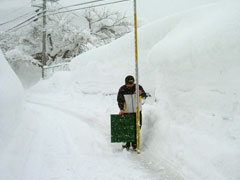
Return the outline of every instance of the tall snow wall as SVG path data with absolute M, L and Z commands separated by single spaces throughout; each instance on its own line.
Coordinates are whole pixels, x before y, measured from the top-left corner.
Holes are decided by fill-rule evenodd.
M 6 145 L 8 141 L 10 141 L 12 134 L 14 130 L 18 125 L 20 121 L 21 117 L 22 106 L 23 96 L 23 87 L 15 73 L 13 71 L 8 63 L 4 57 L 4 56 L 1 50 L 0 51 L 0 149 L 2 149 L 1 147 Z
M 240 2 L 236 0 L 222 1 L 214 4 L 208 5 L 162 19 L 139 29 L 139 52 L 140 84 L 144 86 L 146 91 L 152 94 L 152 103 L 145 104 L 144 109 L 145 126 L 142 130 L 143 142 L 143 149 L 154 159 L 167 159 L 169 163 L 177 165 L 177 169 L 191 179 L 199 180 L 203 179 L 210 180 L 214 179 L 223 180 L 229 179 L 234 180 L 239 179 L 239 163 L 240 135 L 239 131 L 240 125 L 240 82 L 239 78 L 240 56 Z M 124 77 L 129 74 L 134 74 L 134 35 L 132 33 L 108 45 L 88 52 L 74 59 L 71 67 L 75 81 L 82 84 L 81 89 L 84 93 L 84 86 L 92 86 L 92 93 L 115 93 L 124 82 Z

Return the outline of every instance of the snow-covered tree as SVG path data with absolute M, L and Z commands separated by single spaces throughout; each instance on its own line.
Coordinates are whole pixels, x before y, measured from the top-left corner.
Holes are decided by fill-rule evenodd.
M 86 20 L 87 20 L 89 29 L 92 35 L 96 37 L 97 38 L 100 45 L 108 43 L 114 40 L 131 31 L 132 27 L 132 24 L 128 18 L 123 14 L 117 11 L 111 11 L 105 8 L 101 9 L 101 10 L 93 8 L 90 8 L 85 11 L 83 15 Z
M 47 23 L 46 27 L 47 33 L 47 65 L 71 60 L 74 57 L 90 49 L 110 42 L 131 31 L 131 24 L 126 16 L 118 12 L 112 12 L 106 9 L 88 9 L 82 15 L 74 13 L 63 13 L 47 16 Z M 16 31 L 5 33 L 0 40 L 0 46 L 3 50 L 9 62 L 23 61 L 37 65 L 41 65 L 42 53 L 42 29 L 43 31 L 41 13 L 37 12 L 40 17 L 35 19 L 30 25 Z M 48 12 L 53 12 L 57 13 L 60 7 L 53 3 L 48 4 Z

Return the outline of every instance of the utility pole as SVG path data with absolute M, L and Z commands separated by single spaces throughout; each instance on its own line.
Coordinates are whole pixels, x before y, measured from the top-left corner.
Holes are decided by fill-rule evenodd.
M 43 0 L 43 6 L 42 10 L 43 14 L 43 22 L 42 37 L 42 77 L 44 80 L 44 67 L 46 64 L 46 0 Z
M 136 0 L 134 0 L 134 27 L 135 31 L 134 36 L 135 34 L 135 62 L 136 84 L 136 122 L 137 134 L 136 132 L 137 140 L 137 153 L 140 154 L 140 111 L 139 94 L 139 80 L 138 73 L 138 46 L 137 29 L 137 11 Z

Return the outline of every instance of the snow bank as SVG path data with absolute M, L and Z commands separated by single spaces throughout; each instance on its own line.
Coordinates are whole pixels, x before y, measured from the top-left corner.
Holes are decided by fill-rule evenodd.
M 153 96 L 147 100 L 143 108 L 142 149 L 141 156 L 134 153 L 116 152 L 121 148 L 119 144 L 110 144 L 110 130 L 109 115 L 118 112 L 116 97 L 117 90 L 124 82 L 125 75 L 134 74 L 134 41 L 133 34 L 129 34 L 110 44 L 88 52 L 74 59 L 72 63 L 70 72 L 58 72 L 52 78 L 42 81 L 37 85 L 29 90 L 26 99 L 25 119 L 20 123 L 17 117 L 21 106 L 22 88 L 18 80 L 0 53 L 0 78 L 1 82 L 0 93 L 0 151 L 0 176 L 4 179 L 104 179 L 179 179 L 183 176 L 187 180 L 239 180 L 240 136 L 239 130 L 240 126 L 239 71 L 240 44 L 239 42 L 240 2 L 232 0 L 214 4 L 162 19 L 139 29 L 139 50 L 140 84 Z M 14 134 L 15 138 L 8 144 L 13 131 L 19 122 L 20 124 Z
M 149 63 L 156 67 L 155 76 L 156 85 L 155 94 L 158 105 L 161 113 L 155 113 L 155 117 L 149 114 L 150 120 L 158 129 L 154 132 L 153 137 L 157 137 L 150 145 L 151 149 L 156 149 L 157 153 L 178 162 L 186 174 L 195 173 L 194 179 L 239 179 L 240 175 L 239 170 L 240 165 L 237 160 L 240 156 L 239 150 L 240 148 L 240 134 L 238 130 L 240 126 L 240 95 L 239 72 L 238 68 L 240 64 L 239 60 L 240 54 L 239 31 L 240 3 L 236 1 L 233 3 L 220 3 L 184 15 L 179 19 L 172 17 L 166 21 L 173 21 L 174 25 L 162 40 L 156 44 L 149 54 Z M 160 122 L 153 122 L 156 117 Z M 158 137 L 159 131 L 162 132 Z
M 240 101 L 239 97 L 240 87 L 239 79 L 240 35 L 239 29 L 240 13 L 240 3 L 236 1 L 224 1 L 163 19 L 144 27 L 139 30 L 140 83 L 154 96 L 145 106 L 144 112 L 145 126 L 143 130 L 143 151 L 154 159 L 165 159 L 172 164 L 189 179 L 215 179 L 222 180 L 232 179 L 236 180 L 240 178 L 239 170 L 240 166 L 239 162 L 240 136 L 239 130 L 240 126 Z M 116 93 L 120 85 L 124 83 L 124 77 L 128 74 L 134 74 L 134 63 L 133 34 L 130 34 L 111 44 L 86 53 L 74 59 L 71 68 L 75 83 L 80 85 L 83 93 L 86 89 L 92 93 Z
M 5 59 L 1 50 L 0 51 L 0 85 L 1 83 L 0 90 L 0 148 L 1 150 L 3 146 L 7 144 L 11 137 L 14 129 L 16 128 L 19 123 L 20 116 L 22 104 L 23 94 L 23 88 L 19 80 Z

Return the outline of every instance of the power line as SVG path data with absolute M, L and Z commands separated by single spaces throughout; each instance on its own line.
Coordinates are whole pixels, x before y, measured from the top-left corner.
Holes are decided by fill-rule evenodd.
M 130 0 L 120 0 L 118 1 L 107 3 L 95 5 L 82 8 L 79 8 L 70 10 L 62 11 L 50 14 L 52 13 L 49 14 L 45 14 L 48 16 L 58 14 L 69 12 L 80 10 L 92 8 L 97 7 L 108 5 L 119 3 L 128 1 L 132 1 Z
M 87 9 L 91 8 L 104 6 L 113 4 L 125 2 L 130 1 L 132 0 L 120 0 L 118 1 L 111 2 L 107 3 L 104 3 L 96 5 L 89 6 L 81 8 L 74 9 L 70 10 L 62 11 L 59 12 L 46 14 L 46 16 L 48 16 L 58 14 L 70 12 L 74 11 Z M 7 32 L 14 31 L 21 28 L 27 26 L 22 24 L 29 22 L 28 23 L 27 25 L 34 21 L 35 21 L 35 17 L 39 18 L 44 17 L 42 16 L 44 15 L 38 16 L 44 12 L 40 12 L 40 13 L 31 17 L 19 24 L 18 24 L 11 28 L 6 31 Z M 103 1 L 105 0 L 97 0 L 95 1 L 91 1 L 92 3 L 94 2 L 98 2 Z M 83 3 L 79 4 L 78 5 L 78 6 L 83 5 Z M 89 4 L 91 2 L 85 2 Z M 70 5 L 73 6 L 77 6 L 75 5 Z M 49 12 L 54 12 L 55 11 L 51 11 Z M 65 8 L 67 7 L 62 7 Z M 48 12 L 50 11 L 46 11 Z M 21 26 L 22 25 L 24 26 Z
M 44 13 L 45 12 L 53 12 L 63 9 L 76 6 L 84 5 L 97 2 L 104 1 L 106 0 L 93 0 L 95 1 L 91 1 L 83 3 L 72 5 L 67 6 L 59 8 L 59 9 L 53 11 L 49 11 L 45 10 L 37 14 L 37 15 L 39 18 L 44 17 L 42 16 L 38 16 Z M 32 22 L 35 20 L 33 20 L 31 21 L 30 20 L 36 17 L 36 15 L 35 15 L 31 17 L 19 24 L 18 24 L 15 26 L 7 30 L 6 32 L 9 32 L 15 28 L 16 28 L 16 30 L 20 29 L 21 28 L 26 26 L 26 25 L 22 26 L 21 25 L 27 22 L 30 21 L 29 23 L 27 23 L 27 25 L 31 23 Z M 0 24 L 1 25 L 2 25 L 10 22 L 7 22 L 5 23 Z M 16 18 L 18 19 L 21 17 Z
M 104 1 L 107 1 L 105 0 L 93 0 L 95 1 L 90 1 L 78 4 L 71 5 L 67 6 L 64 6 L 55 10 L 50 11 L 48 10 L 43 11 L 42 13 L 45 12 L 53 12 L 58 11 L 62 9 L 73 7 L 78 6 L 80 6 L 93 3 Z
M 9 15 L 9 14 L 16 13 L 16 11 L 17 11 L 23 8 L 24 6 L 25 8 L 28 3 L 29 5 L 29 2 L 25 3 L 22 5 L 22 6 L 15 9 L 9 12 L 5 15 L 1 17 L 0 18 L 0 19 L 5 17 Z
M 58 11 L 63 9 L 72 7 L 85 5 L 88 4 L 100 2 L 105 1 L 107 0 L 93 0 L 95 1 L 90 1 L 78 4 L 71 5 L 67 6 L 64 6 L 55 10 L 49 11 L 50 10 L 46 10 L 46 12 L 53 12 Z M 118 1 L 102 4 L 89 7 L 85 7 L 87 8 L 96 7 L 104 5 L 112 4 L 126 1 L 131 1 L 129 0 L 120 0 L 122 1 Z M 67 10 L 66 12 L 76 11 L 75 10 L 75 9 L 72 10 Z M 59 13 L 63 13 L 66 11 L 61 11 L 63 12 L 56 12 Z M 81 7 L 80 9 L 76 9 L 77 10 L 81 10 Z M 47 15 L 51 15 L 53 14 L 49 14 Z
M 71 5 L 59 8 L 58 10 L 65 9 L 63 8 L 68 8 L 77 6 L 84 5 L 97 2 L 106 1 L 104 0 L 93 0 L 95 1 L 91 1 L 83 3 Z
M 0 22 L 0 26 L 13 22 L 19 19 L 28 15 L 30 15 L 34 13 L 36 11 L 32 12 L 29 12 L 15 18 L 5 22 L 1 23 Z
M 65 8 L 58 2 L 56 2 L 60 7 L 61 5 L 61 8 Z M 75 13 L 71 13 L 74 15 L 79 17 L 79 15 Z
M 33 22 L 34 21 L 31 21 L 26 24 L 21 26 L 22 25 L 19 25 L 16 27 L 9 29 L 6 31 L 4 32 L 10 32 L 17 31 L 17 30 L 27 26 Z
M 38 15 L 40 15 L 44 13 L 45 12 L 53 12 L 63 9 L 71 7 L 84 5 L 97 2 L 106 1 L 104 0 L 93 0 L 95 1 L 91 1 L 83 3 L 71 5 L 59 8 L 59 9 L 52 11 L 48 11 L 46 10 L 41 12 L 37 14 L 39 18 L 43 17 Z M 20 26 L 23 27 L 24 27 L 26 26 L 21 26 L 21 25 L 30 20 L 34 18 L 35 17 L 37 16 L 35 15 L 33 16 L 19 24 L 18 24 L 15 26 L 7 30 L 6 32 L 8 32 L 15 28 L 20 29 L 16 27 Z M 0 24 L 0 26 L 7 24 L 14 21 L 27 15 L 31 13 L 27 13 L 25 14 L 24 14 L 16 18 Z M 35 20 L 31 21 L 32 22 Z
M 14 29 L 14 28 L 16 28 L 24 24 L 24 23 L 26 23 L 26 22 L 30 21 L 29 23 L 30 23 L 36 20 L 35 19 L 36 17 L 39 17 L 38 14 L 37 14 L 27 19 L 28 19 L 12 27 L 13 27 L 7 30 L 6 32 L 8 32 Z M 40 16 L 40 17 L 43 17 L 43 16 Z M 32 19 L 33 19 L 33 20 Z M 30 20 L 31 20 L 31 21 Z

